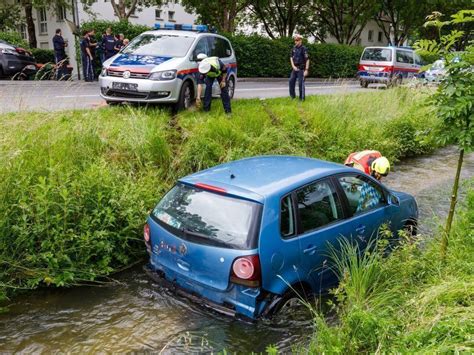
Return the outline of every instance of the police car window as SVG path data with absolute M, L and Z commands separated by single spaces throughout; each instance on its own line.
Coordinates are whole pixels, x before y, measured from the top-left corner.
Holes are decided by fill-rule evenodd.
M 407 64 L 413 64 L 413 56 L 412 52 L 396 50 L 396 58 L 397 62 Z
M 216 37 L 210 37 L 209 40 L 209 45 L 211 50 L 211 54 L 212 56 L 216 56 L 220 58 L 224 58 L 229 57 L 231 56 L 232 52 L 230 45 L 228 41 L 224 39 Z
M 331 184 L 327 181 L 321 181 L 309 185 L 297 191 L 297 197 L 298 209 L 303 233 L 308 231 L 313 230 L 333 222 L 342 218 L 342 206 L 335 190 Z
M 165 34 L 144 34 L 132 40 L 128 46 L 124 48 L 123 53 L 127 54 L 155 56 L 174 57 L 181 57 L 185 56 L 194 41 L 193 37 L 180 36 Z
M 385 205 L 385 199 L 381 188 L 372 181 L 361 176 L 352 176 L 343 176 L 338 178 L 340 184 L 347 198 L 351 215 L 362 213 Z
M 199 40 L 193 52 L 193 56 L 195 57 L 199 54 L 204 54 L 208 56 L 211 56 L 209 49 L 207 37 L 204 37 Z
M 366 48 L 363 53 L 362 60 L 381 61 L 391 61 L 392 59 L 392 50 L 387 48 Z

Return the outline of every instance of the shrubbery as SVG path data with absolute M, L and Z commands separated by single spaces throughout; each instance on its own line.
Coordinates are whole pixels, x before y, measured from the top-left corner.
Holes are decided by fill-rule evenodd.
M 31 50 L 31 51 L 37 62 L 38 63 L 43 63 L 41 64 L 50 63 L 55 63 L 54 50 L 46 49 L 35 48 Z
M 27 49 L 29 48 L 29 46 L 28 42 L 21 37 L 19 33 L 15 32 L 0 32 L 0 39 L 5 41 L 15 46 Z
M 113 21 L 97 20 L 95 21 L 85 22 L 81 24 L 81 32 L 84 30 L 95 30 L 95 36 L 97 41 L 100 41 L 107 28 L 110 26 L 114 35 L 122 33 L 127 39 L 131 40 L 140 34 L 151 29 L 150 27 L 142 25 L 138 25 L 134 24 L 124 21 Z
M 61 113 L 19 113 L 0 116 L 0 129 L 3 138 L 0 142 L 0 261 L 0 294 L 11 288 L 32 288 L 42 285 L 68 285 L 96 279 L 132 263 L 145 254 L 142 239 L 142 228 L 146 215 L 177 177 L 227 161 L 261 154 L 286 154 L 308 156 L 341 162 L 352 151 L 366 148 L 379 149 L 392 160 L 411 154 L 427 152 L 435 147 L 428 129 L 436 124 L 436 117 L 421 102 L 425 96 L 403 89 L 368 94 L 320 96 L 308 97 L 303 106 L 289 99 L 235 101 L 231 121 L 224 115 L 219 102 L 215 102 L 212 113 L 184 112 L 173 118 L 167 111 L 122 107 Z M 409 153 L 404 147 L 407 131 L 414 133 Z

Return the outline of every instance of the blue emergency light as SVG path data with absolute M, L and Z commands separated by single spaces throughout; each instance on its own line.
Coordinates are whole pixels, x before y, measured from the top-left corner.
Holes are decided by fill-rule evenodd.
M 209 30 L 208 26 L 206 25 L 201 25 L 183 24 L 165 23 L 162 27 L 162 23 L 155 23 L 154 28 L 156 30 L 162 29 L 169 30 L 184 30 L 189 31 L 204 32 L 208 32 Z

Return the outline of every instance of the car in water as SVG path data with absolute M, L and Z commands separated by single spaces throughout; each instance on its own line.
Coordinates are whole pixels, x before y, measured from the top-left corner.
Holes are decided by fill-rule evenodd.
M 25 79 L 32 75 L 37 71 L 35 58 L 26 50 L 22 48 L 14 46 L 14 45 L 4 40 L 0 40 L 0 79 L 5 78 L 21 76 L 20 79 Z
M 401 85 L 404 80 L 416 77 L 422 66 L 422 61 L 420 57 L 412 48 L 406 47 L 366 47 L 361 56 L 358 69 L 358 78 L 362 87 L 367 88 L 369 84 L 376 83 L 391 86 Z
M 416 201 L 411 195 L 390 190 L 376 180 L 354 168 L 310 158 L 287 156 L 263 156 L 249 158 L 227 163 L 181 178 L 151 212 L 144 227 L 144 239 L 150 259 L 146 269 L 152 277 L 178 293 L 224 314 L 247 320 L 271 317 L 287 302 L 300 295 L 316 294 L 326 291 L 338 282 L 327 254 L 331 245 L 337 249 L 341 238 L 348 238 L 364 250 L 382 226 L 388 226 L 394 233 L 402 229 L 415 231 L 418 212 Z
M 233 97 L 237 80 L 237 62 L 233 48 L 228 39 L 215 33 L 210 33 L 205 25 L 185 25 L 165 24 L 164 28 L 145 32 L 134 39 L 115 56 L 104 62 L 99 79 L 101 95 L 108 103 L 126 102 L 157 103 L 174 104 L 177 109 L 186 109 L 192 106 L 196 96 L 198 80 L 198 55 L 217 56 L 227 67 L 227 77 L 229 96 Z M 220 88 L 216 80 L 213 89 L 213 97 L 220 96 Z M 155 28 L 160 28 L 159 23 Z

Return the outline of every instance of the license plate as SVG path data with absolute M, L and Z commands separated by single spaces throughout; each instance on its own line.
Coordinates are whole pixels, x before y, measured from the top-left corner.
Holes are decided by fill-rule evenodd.
M 112 88 L 115 89 L 130 91 L 137 91 L 138 89 L 138 84 L 131 83 L 113 82 L 112 84 Z

